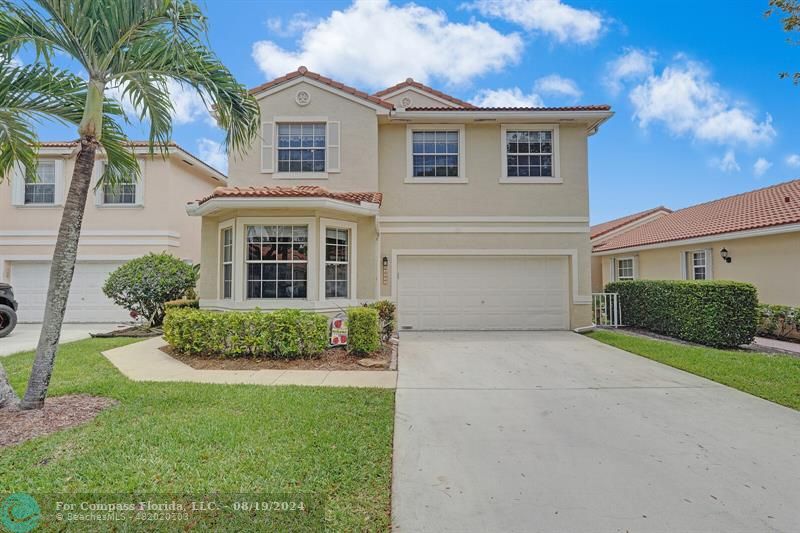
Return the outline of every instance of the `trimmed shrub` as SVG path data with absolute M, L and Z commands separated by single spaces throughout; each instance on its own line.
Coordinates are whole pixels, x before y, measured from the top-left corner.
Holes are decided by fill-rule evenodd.
M 326 317 L 317 313 L 288 309 L 271 312 L 252 311 L 244 312 L 219 312 L 187 308 L 171 308 L 164 321 L 164 336 L 168 343 L 179 352 L 194 355 L 212 355 L 224 357 L 258 356 L 276 358 L 289 358 L 310 357 L 321 354 L 328 345 L 328 321 Z
M 800 307 L 794 307 L 779 305 L 759 304 L 759 317 L 758 334 L 761 335 L 787 338 L 794 337 L 800 333 Z
M 183 298 L 181 299 L 169 301 L 164 303 L 165 311 L 170 309 L 181 308 L 190 308 L 199 309 L 199 300 Z
M 395 330 L 395 322 L 396 304 L 389 300 L 380 300 L 372 303 L 362 304 L 366 307 L 374 309 L 378 312 L 382 339 L 385 341 L 391 337 Z
M 751 343 L 755 335 L 758 322 L 758 302 L 756 289 L 752 284 L 729 281 L 634 280 L 609 283 L 606 287 L 606 292 L 618 293 L 623 323 L 688 341 L 711 346 L 732 347 Z
M 379 314 L 377 310 L 367 307 L 354 307 L 347 310 L 348 330 L 348 350 L 357 354 L 367 354 L 377 351 L 381 345 L 381 341 L 379 323 Z
M 130 311 L 132 316 L 140 316 L 148 321 L 151 326 L 158 326 L 163 322 L 165 311 L 165 303 L 182 297 L 187 290 L 195 286 L 197 279 L 197 274 L 192 266 L 167 253 L 152 253 L 127 262 L 111 273 L 102 287 L 103 293 L 117 304 Z

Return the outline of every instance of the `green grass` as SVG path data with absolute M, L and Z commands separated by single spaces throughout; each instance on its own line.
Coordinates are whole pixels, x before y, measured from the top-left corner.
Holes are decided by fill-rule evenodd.
M 800 409 L 800 358 L 788 356 L 694 346 L 646 338 L 604 330 L 598 330 L 587 334 L 591 338 L 627 351 L 692 373 L 791 408 Z
M 324 500 L 325 527 L 337 531 L 388 530 L 390 522 L 390 493 L 394 392 L 385 390 L 308 387 L 276 387 L 245 385 L 213 385 L 182 383 L 136 383 L 122 376 L 99 352 L 132 342 L 124 339 L 94 339 L 61 345 L 51 384 L 50 396 L 81 392 L 114 398 L 120 403 L 85 425 L 0 450 L 0 492 L 59 493 L 125 493 L 204 494 L 215 493 L 306 494 Z M 17 391 L 23 392 L 34 354 L 25 352 L 2 359 Z M 273 513 L 282 531 L 319 529 L 312 513 Z

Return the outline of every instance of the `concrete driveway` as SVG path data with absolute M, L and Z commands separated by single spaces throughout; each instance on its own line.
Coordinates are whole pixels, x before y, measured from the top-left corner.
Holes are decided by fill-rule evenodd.
M 27 351 L 36 349 L 41 329 L 41 324 L 27 323 L 29 324 L 18 324 L 12 333 L 6 337 L 0 339 L 0 357 L 9 355 L 23 351 Z M 91 333 L 109 332 L 121 326 L 117 324 L 107 324 L 65 324 L 62 326 L 61 343 L 69 342 L 89 338 Z
M 499 333 L 404 333 L 401 337 L 396 413 L 393 491 L 393 520 L 396 530 L 411 532 L 519 531 L 573 532 L 714 531 L 724 532 L 799 531 L 800 515 L 800 413 L 569 332 Z

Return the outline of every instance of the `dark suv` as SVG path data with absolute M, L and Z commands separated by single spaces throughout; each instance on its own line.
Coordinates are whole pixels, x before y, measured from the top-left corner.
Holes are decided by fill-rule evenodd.
M 11 333 L 15 327 L 17 322 L 17 303 L 14 297 L 13 291 L 10 285 L 5 283 L 0 283 L 0 338 L 4 337 Z

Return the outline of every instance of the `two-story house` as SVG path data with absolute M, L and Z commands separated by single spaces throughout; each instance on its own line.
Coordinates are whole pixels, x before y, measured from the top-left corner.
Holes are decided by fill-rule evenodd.
M 188 214 L 202 218 L 202 270 L 199 287 L 201 307 L 222 310 L 294 307 L 329 313 L 365 301 L 388 297 L 397 302 L 400 330 L 575 329 L 591 325 L 587 140 L 612 114 L 608 105 L 549 108 L 480 108 L 411 80 L 371 95 L 302 68 L 251 90 L 260 103 L 263 121 L 260 142 L 246 157 L 229 159 L 230 185 L 187 205 Z
M 136 142 L 134 146 L 141 168 L 141 178 L 113 186 L 95 187 L 88 198 L 79 246 L 77 261 L 65 317 L 66 322 L 112 322 L 130 320 L 127 312 L 105 297 L 101 288 L 108 274 L 126 261 L 148 253 L 165 251 L 194 264 L 200 259 L 200 221 L 187 216 L 185 210 L 186 201 L 211 193 L 218 186 L 226 184 L 226 176 L 177 145 L 170 144 L 167 157 L 150 155 L 146 143 Z M 49 269 L 66 194 L 78 149 L 77 142 L 45 142 L 39 150 L 38 179 L 27 181 L 20 171 L 13 172 L 7 184 L 0 185 L 0 280 L 12 283 L 19 305 L 19 321 L 38 322 L 42 320 L 48 287 Z M 94 181 L 101 175 L 104 163 L 101 152 L 95 165 Z

